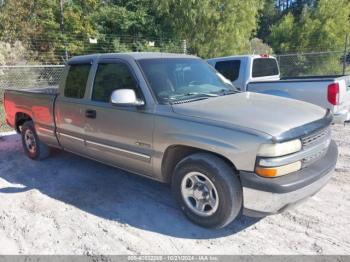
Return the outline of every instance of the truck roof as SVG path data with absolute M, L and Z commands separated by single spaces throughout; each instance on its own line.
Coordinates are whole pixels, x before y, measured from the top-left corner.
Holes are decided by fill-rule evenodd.
M 198 57 L 192 55 L 180 54 L 171 53 L 153 52 L 126 52 L 124 53 L 110 53 L 98 54 L 84 55 L 72 57 L 72 58 L 68 60 L 68 64 L 83 62 L 87 60 L 91 60 L 107 58 L 131 58 L 135 60 L 146 59 L 168 58 L 197 58 L 198 60 Z

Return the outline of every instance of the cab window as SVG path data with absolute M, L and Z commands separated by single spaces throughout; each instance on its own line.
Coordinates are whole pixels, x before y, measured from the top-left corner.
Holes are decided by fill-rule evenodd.
M 271 58 L 256 58 L 258 59 L 254 59 L 253 64 L 252 73 L 252 77 L 259 77 L 274 76 L 279 74 L 279 70 L 278 67 L 277 62 L 275 59 Z
M 231 81 L 234 81 L 238 79 L 239 75 L 240 68 L 241 62 L 240 60 L 230 60 L 228 61 L 221 61 L 216 63 L 215 65 L 215 69 L 228 79 Z
M 134 90 L 138 98 L 140 98 L 140 91 L 136 82 L 130 70 L 126 64 L 122 63 L 102 63 L 98 65 L 98 66 L 93 87 L 92 97 L 92 101 L 109 102 L 111 95 L 114 90 L 123 89 L 130 89 Z
M 67 77 L 65 86 L 64 95 L 65 97 L 82 99 L 84 96 L 90 70 L 91 66 L 90 64 L 75 64 L 69 66 L 69 71 Z

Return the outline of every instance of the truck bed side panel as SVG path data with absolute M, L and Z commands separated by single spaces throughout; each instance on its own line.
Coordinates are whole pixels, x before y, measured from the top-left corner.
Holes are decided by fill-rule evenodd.
M 14 128 L 16 127 L 16 116 L 22 113 L 27 115 L 32 118 L 38 135 L 40 140 L 47 144 L 51 146 L 58 147 L 59 145 L 55 133 L 54 110 L 54 105 L 56 94 L 54 94 L 54 90 L 43 90 L 40 92 L 36 90 L 28 90 L 24 91 L 14 90 L 5 90 L 5 107 L 6 117 L 8 124 Z
M 249 83 L 247 87 L 247 91 L 262 93 L 287 97 L 315 104 L 324 108 L 329 108 L 333 113 L 334 106 L 328 102 L 327 93 L 328 84 L 333 83 L 333 80 L 326 79 L 324 80 L 304 80 L 300 81 L 294 80 L 269 81 L 263 82 L 253 82 Z

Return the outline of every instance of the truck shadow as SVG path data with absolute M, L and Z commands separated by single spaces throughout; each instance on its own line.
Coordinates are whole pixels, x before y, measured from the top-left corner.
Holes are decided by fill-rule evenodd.
M 8 194 L 21 193 L 34 189 L 38 190 L 43 194 L 99 217 L 128 224 L 134 227 L 167 235 L 182 238 L 201 239 L 216 238 L 234 234 L 243 230 L 258 222 L 259 218 L 252 218 L 241 216 L 225 228 L 212 230 L 201 228 L 189 222 L 178 208 L 171 194 L 169 186 L 116 169 L 66 152 L 54 151 L 50 158 L 43 161 L 32 161 L 25 156 L 22 149 L 19 135 L 4 136 L 0 143 L 0 177 L 14 186 L 0 188 L 0 194 Z

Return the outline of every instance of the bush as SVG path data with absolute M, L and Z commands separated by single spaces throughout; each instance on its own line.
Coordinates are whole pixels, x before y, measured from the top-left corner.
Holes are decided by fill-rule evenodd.
M 0 40 L 0 65 L 14 65 L 25 64 L 26 62 L 25 56 L 26 54 L 26 49 L 20 41 L 16 41 L 12 46 L 10 43 L 2 42 Z

